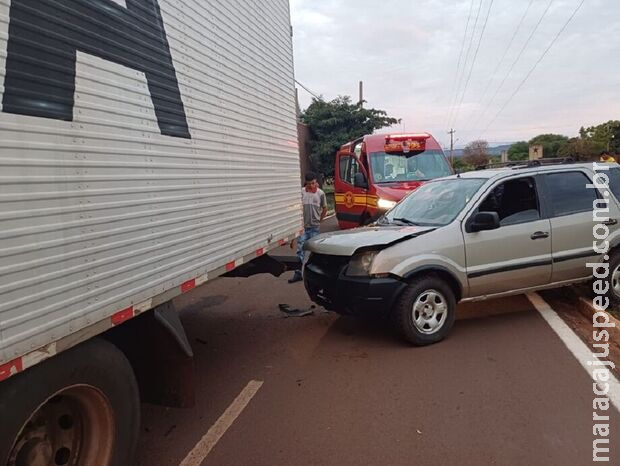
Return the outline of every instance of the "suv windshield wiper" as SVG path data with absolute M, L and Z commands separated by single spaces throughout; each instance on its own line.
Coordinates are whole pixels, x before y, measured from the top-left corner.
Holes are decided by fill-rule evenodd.
M 390 225 L 390 221 L 388 220 L 386 216 L 381 216 L 375 223 L 375 225 Z
M 413 226 L 418 226 L 418 224 L 408 219 L 403 217 L 398 217 L 400 218 L 394 218 L 393 220 L 394 222 L 398 222 Z

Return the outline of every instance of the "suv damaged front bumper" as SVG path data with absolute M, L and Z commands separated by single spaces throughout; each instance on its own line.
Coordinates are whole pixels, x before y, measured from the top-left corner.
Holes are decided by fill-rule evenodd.
M 349 257 L 312 254 L 304 269 L 304 283 L 311 300 L 329 310 L 342 314 L 385 316 L 388 315 L 396 299 L 407 285 L 406 283 L 394 278 L 350 277 L 345 275 Z

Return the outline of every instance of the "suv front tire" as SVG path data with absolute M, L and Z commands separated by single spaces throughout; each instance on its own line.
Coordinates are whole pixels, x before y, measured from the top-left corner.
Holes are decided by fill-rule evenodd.
M 423 346 L 435 343 L 444 339 L 449 332 L 454 323 L 455 318 L 456 300 L 453 290 L 445 281 L 433 275 L 414 278 L 399 298 L 394 309 L 394 317 L 397 329 L 407 341 L 417 346 Z

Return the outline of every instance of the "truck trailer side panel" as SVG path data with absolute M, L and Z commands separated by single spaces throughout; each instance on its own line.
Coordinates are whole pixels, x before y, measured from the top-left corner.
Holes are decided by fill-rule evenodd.
M 241 258 L 277 245 L 278 240 L 294 236 L 301 228 L 298 155 L 291 34 L 288 1 L 160 0 L 5 0 L 0 3 L 0 275 L 0 365 L 115 315 L 122 320 L 124 311 L 193 280 L 210 278 Z

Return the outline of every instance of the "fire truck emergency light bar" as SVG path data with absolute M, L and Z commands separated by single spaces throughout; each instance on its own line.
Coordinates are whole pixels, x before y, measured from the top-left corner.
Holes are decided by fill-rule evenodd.
M 426 144 L 426 140 L 432 137 L 427 133 L 418 133 L 416 134 L 389 134 L 385 136 L 385 142 L 384 151 L 387 153 L 397 153 L 422 152 L 425 150 Z

